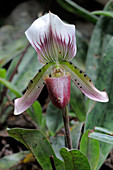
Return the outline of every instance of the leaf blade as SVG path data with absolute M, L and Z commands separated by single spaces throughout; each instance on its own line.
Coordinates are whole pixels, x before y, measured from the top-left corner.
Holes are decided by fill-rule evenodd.
M 28 129 L 21 129 L 17 128 L 19 129 L 13 128 L 15 129 L 9 129 L 7 130 L 9 134 L 9 135 L 17 140 L 18 140 L 26 146 L 33 154 L 36 158 L 37 160 L 44 170 L 52 170 L 51 164 L 50 161 L 50 156 L 52 155 L 54 158 L 55 164 L 57 168 L 58 169 L 62 170 L 64 169 L 64 165 L 62 161 L 57 158 L 52 148 L 52 147 L 49 142 L 45 136 L 42 132 L 38 130 Z
M 102 10 L 98 11 L 91 12 L 91 14 L 98 15 L 102 15 L 110 17 L 113 17 L 113 12 L 107 11 L 102 11 L 104 10 L 100 11 Z
M 99 143 L 98 141 L 94 139 L 95 140 L 91 139 L 91 141 L 89 137 L 88 139 L 89 131 L 88 129 L 83 135 L 80 143 L 80 151 L 81 151 L 87 156 L 91 166 L 92 170 L 95 170 L 98 164 L 99 158 L 99 153 L 100 155 L 99 148 Z
M 65 164 L 65 166 L 66 170 L 70 170 L 69 169 L 73 170 L 77 169 L 75 170 L 80 170 L 81 167 L 81 170 L 88 169 L 86 170 L 91 170 L 89 163 L 87 158 L 81 151 L 73 149 L 74 150 L 69 150 L 65 148 L 62 148 L 60 151 L 60 153 L 64 160 Z
M 18 90 L 16 86 L 10 82 L 4 79 L 0 78 L 0 83 L 1 83 L 11 90 L 17 97 L 21 97 L 22 93 Z
M 96 126 L 101 126 L 99 127 L 107 128 L 107 129 L 112 131 L 113 129 L 112 123 L 113 117 L 113 112 L 112 108 L 113 104 L 112 105 L 113 97 L 113 83 L 112 85 L 113 77 L 112 65 L 113 63 L 113 37 L 108 44 L 108 45 L 105 51 L 105 55 L 102 58 L 100 67 L 99 72 L 96 83 L 97 87 L 101 88 L 99 89 L 103 89 L 105 88 L 108 94 L 109 98 L 110 99 L 108 103 L 104 104 L 100 103 L 96 103 L 92 111 L 88 114 L 86 123 L 85 127 L 85 131 L 88 129 L 92 129 Z M 112 147 L 112 145 L 101 142 L 100 145 L 100 150 L 101 154 L 98 166 L 99 169 L 100 167 L 109 153 Z

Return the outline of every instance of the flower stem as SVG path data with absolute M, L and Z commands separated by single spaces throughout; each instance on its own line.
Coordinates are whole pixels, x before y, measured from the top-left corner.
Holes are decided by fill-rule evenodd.
M 62 110 L 63 117 L 65 132 L 65 144 L 68 149 L 72 149 L 72 144 L 70 132 L 69 121 L 68 113 L 68 109 L 67 106 L 63 109 Z
M 54 161 L 54 156 L 52 155 L 50 155 L 50 161 L 52 166 L 52 170 L 56 170 L 55 164 Z

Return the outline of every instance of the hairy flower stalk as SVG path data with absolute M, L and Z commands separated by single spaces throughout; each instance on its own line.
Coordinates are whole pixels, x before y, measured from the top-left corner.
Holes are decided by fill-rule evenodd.
M 68 114 L 68 110 L 67 105 L 66 107 L 62 109 L 63 121 L 64 121 L 65 135 L 65 145 L 68 149 L 72 149 L 72 144 L 70 132 L 69 119 Z
M 69 102 L 70 96 L 70 81 L 72 80 L 82 93 L 83 93 L 89 98 L 96 101 L 102 102 L 106 102 L 109 100 L 106 92 L 104 91 L 99 91 L 93 84 L 89 77 L 83 72 L 71 63 L 70 61 L 76 54 L 76 45 L 75 30 L 75 26 L 70 24 L 67 24 L 60 20 L 58 16 L 51 13 L 49 13 L 45 15 L 34 21 L 33 23 L 28 29 L 25 33 L 29 41 L 33 47 L 36 51 L 37 52 L 39 61 L 44 65 L 38 72 L 34 78 L 29 82 L 28 87 L 25 94 L 20 98 L 15 100 L 14 114 L 16 115 L 20 114 L 30 107 L 38 97 L 43 88 L 45 83 L 46 83 L 51 101 L 52 101 L 55 106 L 61 109 L 65 108 Z

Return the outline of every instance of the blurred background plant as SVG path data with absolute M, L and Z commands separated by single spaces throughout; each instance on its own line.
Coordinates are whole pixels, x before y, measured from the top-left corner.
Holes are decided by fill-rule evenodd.
M 103 0 L 78 0 L 36 0 L 31 1 L 15 1 L 7 2 L 8 9 L 6 10 L 6 1 L 0 1 L 0 142 L 0 169 L 45 169 L 53 167 L 53 158 L 48 159 L 47 153 L 54 156 L 55 165 L 57 164 L 56 169 L 64 169 L 64 163 L 67 169 L 73 169 L 71 159 L 75 159 L 74 154 L 78 157 L 83 155 L 83 161 L 81 166 L 87 164 L 87 170 L 89 162 L 92 170 L 99 169 L 113 169 L 113 153 L 112 148 L 113 140 L 112 136 L 113 128 L 113 83 L 113 28 L 113 1 Z M 45 86 L 38 99 L 32 106 L 32 107 L 22 114 L 18 116 L 13 116 L 13 102 L 15 98 L 19 97 L 24 93 L 28 83 L 34 76 L 42 66 L 38 61 L 36 52 L 29 44 L 24 34 L 25 31 L 37 17 L 38 17 L 49 11 L 49 10 L 59 16 L 63 20 L 69 23 L 75 24 L 76 28 L 77 48 L 77 54 L 72 62 L 88 74 L 92 79 L 94 83 L 99 90 L 106 90 L 110 99 L 108 103 L 97 103 L 86 98 L 72 83 L 71 86 L 71 97 L 69 107 L 69 117 L 71 129 L 71 135 L 73 147 L 74 149 L 78 149 L 81 151 L 73 150 L 72 152 L 65 149 L 64 136 L 64 131 L 61 111 L 53 106 L 49 99 L 46 86 Z M 31 129 L 38 129 L 38 131 L 34 130 L 30 131 L 19 129 L 13 129 L 6 131 L 6 127 L 11 128 L 17 127 Z M 99 131 L 99 135 L 94 133 L 95 131 L 94 126 L 98 126 L 104 128 L 104 129 L 98 128 L 95 130 Z M 26 148 L 27 147 L 35 155 L 36 159 L 33 156 Z M 36 150 L 35 147 L 38 142 L 40 147 Z M 36 155 L 42 154 L 45 158 L 41 158 Z M 76 161 L 76 169 L 78 168 L 78 164 Z M 13 137 L 20 141 L 19 142 L 12 138 Z M 89 130 L 93 130 L 92 135 Z M 23 135 L 23 140 L 19 137 Z M 66 161 L 66 156 L 70 158 Z M 105 132 L 105 128 L 109 131 Z M 50 143 L 46 140 L 49 139 Z M 86 159 L 87 156 L 88 162 Z

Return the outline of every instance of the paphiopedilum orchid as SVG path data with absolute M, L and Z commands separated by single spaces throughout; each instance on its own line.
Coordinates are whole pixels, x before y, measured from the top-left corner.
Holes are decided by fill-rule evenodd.
M 102 102 L 106 102 L 109 100 L 106 92 L 104 91 L 99 91 L 93 84 L 91 80 L 83 71 L 79 69 L 70 62 L 70 61 L 76 54 L 76 45 L 75 30 L 75 26 L 73 25 L 64 23 L 58 16 L 51 13 L 49 13 L 45 15 L 34 21 L 33 23 L 28 29 L 25 33 L 29 41 L 34 48 L 38 54 L 38 58 L 41 63 L 45 65 L 39 70 L 37 75 L 29 82 L 28 87 L 24 95 L 20 98 L 15 100 L 15 107 L 14 114 L 17 115 L 23 112 L 31 106 L 38 97 L 44 86 L 46 83 L 49 94 L 51 100 L 55 106 L 61 109 L 65 107 L 69 102 L 70 98 L 70 86 L 71 78 L 74 83 L 79 89 L 79 90 L 89 98 L 96 101 Z

